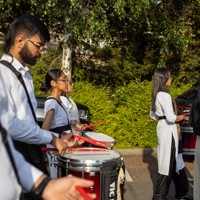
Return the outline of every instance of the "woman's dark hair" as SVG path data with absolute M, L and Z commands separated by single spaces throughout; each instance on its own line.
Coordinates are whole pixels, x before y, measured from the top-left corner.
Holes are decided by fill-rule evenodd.
M 49 90 L 50 88 L 51 90 L 52 85 L 51 87 L 51 82 L 52 80 L 57 81 L 63 72 L 62 70 L 58 69 L 52 69 L 48 71 L 45 77 L 45 82 L 41 88 L 40 89 L 40 90 L 45 92 Z
M 45 24 L 36 16 L 35 16 L 28 14 L 24 14 L 18 18 L 11 24 L 7 33 L 5 37 L 5 41 L 4 45 L 3 50 L 5 53 L 8 53 L 11 47 L 14 43 L 16 36 L 20 34 L 24 34 L 26 37 L 30 37 L 36 34 L 38 34 L 41 38 L 43 42 L 51 41 L 50 40 L 50 35 L 48 30 Z
M 168 92 L 166 85 L 166 82 L 169 80 L 170 76 L 170 70 L 166 68 L 157 68 L 154 73 L 153 78 L 152 94 L 151 95 L 152 101 L 152 105 L 151 110 L 155 112 L 156 109 L 155 106 L 156 97 L 158 92 L 165 92 L 169 93 Z

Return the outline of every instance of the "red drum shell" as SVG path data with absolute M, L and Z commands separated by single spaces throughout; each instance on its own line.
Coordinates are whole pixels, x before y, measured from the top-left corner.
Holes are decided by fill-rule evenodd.
M 123 158 L 119 153 L 112 150 L 104 151 L 102 148 L 102 151 L 97 150 L 97 148 L 86 148 L 92 151 L 82 152 L 83 151 L 75 152 L 71 152 L 57 158 L 58 162 L 58 177 L 62 177 L 71 174 L 77 177 L 86 179 L 94 181 L 94 186 L 91 188 L 85 188 L 86 192 L 91 193 L 96 193 L 98 197 L 94 200 L 103 200 L 116 199 L 117 193 L 117 182 L 119 170 L 121 167 Z M 109 192 L 112 191 L 112 194 Z

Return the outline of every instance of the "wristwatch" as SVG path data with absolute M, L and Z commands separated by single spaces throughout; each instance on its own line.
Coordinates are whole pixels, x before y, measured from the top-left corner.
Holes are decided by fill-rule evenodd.
M 50 181 L 53 179 L 49 177 L 45 177 L 41 182 L 38 187 L 34 190 L 34 193 L 39 196 L 42 196 L 42 194 L 45 188 L 49 182 Z

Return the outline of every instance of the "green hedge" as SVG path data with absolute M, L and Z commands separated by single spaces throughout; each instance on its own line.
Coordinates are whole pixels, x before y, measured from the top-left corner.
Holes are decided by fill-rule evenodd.
M 103 124 L 95 127 L 99 132 L 103 133 L 112 137 L 116 140 L 115 148 L 136 148 L 156 147 L 157 142 L 156 131 L 156 126 L 157 122 L 153 120 L 149 117 L 150 107 L 151 101 L 150 103 L 151 87 L 152 87 L 151 82 L 147 81 L 139 82 L 141 81 L 133 82 L 126 86 L 122 86 L 118 88 L 114 91 L 109 88 L 103 87 L 97 87 L 91 83 L 85 82 L 79 82 L 75 83 L 75 90 L 72 96 L 73 99 L 88 106 L 93 116 L 92 118 L 92 122 L 96 122 L 104 120 L 107 120 L 107 122 Z M 184 84 L 179 82 L 179 86 L 177 86 L 177 81 L 173 81 L 176 83 L 170 87 L 171 94 L 174 98 L 178 95 L 187 90 L 193 84 Z

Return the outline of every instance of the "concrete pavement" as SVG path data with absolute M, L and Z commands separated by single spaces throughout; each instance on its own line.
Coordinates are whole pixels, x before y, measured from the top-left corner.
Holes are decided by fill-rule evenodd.
M 113 149 L 116 151 L 120 152 L 122 155 L 124 159 L 126 170 L 126 178 L 125 187 L 124 200 L 151 200 L 153 193 L 153 189 L 155 185 L 156 178 L 157 172 L 157 166 L 156 149 Z M 194 163 L 193 165 L 194 157 L 192 156 L 184 156 L 185 166 L 186 164 L 186 170 L 190 186 L 189 190 L 189 194 L 193 197 L 193 185 Z M 170 187 L 170 190 L 168 196 L 168 200 L 174 200 L 174 187 L 173 182 Z

